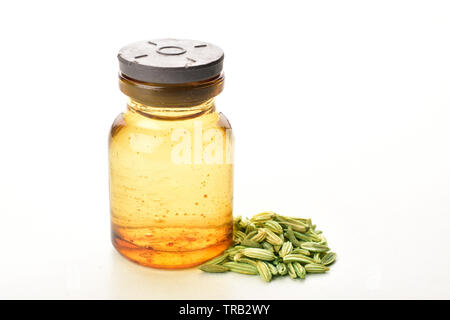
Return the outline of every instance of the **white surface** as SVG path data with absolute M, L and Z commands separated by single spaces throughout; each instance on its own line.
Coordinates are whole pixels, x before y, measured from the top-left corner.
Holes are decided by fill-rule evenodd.
M 41 1 L 12 1 L 0 4 L 1 121 L 0 126 L 0 298 L 63 298 L 211 299 L 410 298 L 450 298 L 450 6 L 445 1 L 328 1 L 324 2 L 200 1 L 165 2 L 161 1 L 79 1 L 75 2 Z M 142 39 L 164 37 L 192 38 L 213 42 L 225 50 L 226 89 L 218 99 L 218 108 L 230 118 L 236 134 L 235 214 L 251 215 L 262 210 L 274 210 L 283 214 L 312 217 L 340 257 L 328 275 L 307 277 L 306 281 L 277 280 L 267 285 L 255 277 L 236 275 L 207 275 L 196 270 L 166 271 L 143 268 L 124 259 L 110 246 L 106 138 L 113 119 L 125 107 L 125 98 L 118 89 L 116 52 L 124 44 Z

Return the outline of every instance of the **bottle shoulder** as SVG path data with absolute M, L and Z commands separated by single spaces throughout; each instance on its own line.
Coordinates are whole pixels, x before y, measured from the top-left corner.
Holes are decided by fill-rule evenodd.
M 224 137 L 229 134 L 232 128 L 230 123 L 226 116 L 221 112 L 213 111 L 195 118 L 174 120 L 163 120 L 146 117 L 128 110 L 116 116 L 111 128 L 109 138 L 110 146 L 117 143 L 126 144 L 139 142 L 139 144 L 153 144 L 157 141 L 171 141 L 182 131 L 187 132 L 193 136 L 199 130 L 204 133 L 209 132 L 211 135 L 211 130 L 215 130 L 221 133 Z
M 123 113 L 120 113 L 114 120 L 111 126 L 109 137 L 110 139 L 118 135 L 120 131 L 121 131 L 128 126 L 127 125 L 124 119 Z
M 231 123 L 230 122 L 226 116 L 221 112 L 218 112 L 219 117 L 218 121 L 218 125 L 223 128 L 226 129 L 232 129 Z
M 137 130 L 138 131 L 149 131 L 154 132 L 171 130 L 175 128 L 184 128 L 188 129 L 200 125 L 205 129 L 211 128 L 226 129 L 231 129 L 231 124 L 227 117 L 221 112 L 213 111 L 197 117 L 181 119 L 158 119 L 141 115 L 129 110 L 121 113 L 115 118 L 111 128 L 111 136 L 117 135 L 120 132 Z

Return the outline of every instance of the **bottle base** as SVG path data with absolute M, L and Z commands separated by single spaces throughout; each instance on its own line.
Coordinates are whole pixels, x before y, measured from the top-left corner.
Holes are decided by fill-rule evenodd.
M 199 250 L 178 252 L 172 251 L 159 251 L 149 248 L 139 247 L 135 245 L 116 237 L 112 237 L 112 244 L 121 255 L 134 262 L 143 266 L 161 269 L 183 269 L 197 266 L 219 255 L 228 248 L 232 241 L 231 239 Z

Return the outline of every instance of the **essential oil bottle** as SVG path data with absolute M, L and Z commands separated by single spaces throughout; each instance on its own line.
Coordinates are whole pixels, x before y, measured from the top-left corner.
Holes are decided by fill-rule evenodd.
M 109 164 L 112 243 L 122 255 L 142 265 L 159 268 L 185 268 L 195 266 L 220 254 L 228 247 L 232 240 L 233 176 L 233 138 L 230 123 L 224 115 L 216 110 L 215 98 L 223 89 L 224 82 L 223 67 L 224 54 L 220 48 L 209 43 L 190 40 L 160 39 L 133 43 L 122 48 L 118 55 L 120 69 L 119 80 L 120 89 L 128 98 L 127 109 L 114 120 L 109 137 Z

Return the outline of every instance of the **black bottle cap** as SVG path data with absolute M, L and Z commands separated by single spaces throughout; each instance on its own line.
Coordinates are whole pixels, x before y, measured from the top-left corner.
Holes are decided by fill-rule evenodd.
M 194 40 L 174 39 L 160 39 L 156 40 L 135 42 L 122 48 L 118 55 L 120 70 L 123 75 L 132 79 L 143 82 L 167 84 L 176 84 L 193 82 L 205 80 L 213 78 L 222 72 L 224 55 L 223 51 L 218 47 L 209 43 Z

